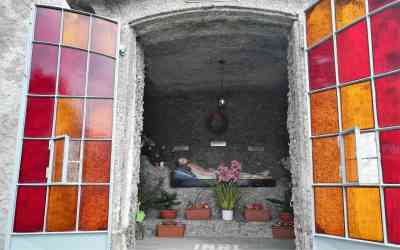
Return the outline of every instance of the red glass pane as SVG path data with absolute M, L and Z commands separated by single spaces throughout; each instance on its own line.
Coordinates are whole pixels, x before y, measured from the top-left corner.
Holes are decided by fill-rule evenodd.
M 372 10 L 379 8 L 391 2 L 396 1 L 394 0 L 369 0 L 369 9 Z
M 394 131 L 385 131 L 380 134 L 381 150 L 381 157 L 383 172 L 383 179 L 385 183 L 400 183 L 400 167 L 399 169 L 400 163 L 400 130 L 396 130 Z
M 374 61 L 375 73 L 381 73 L 393 70 L 394 69 L 400 67 L 400 6 L 389 8 L 371 17 L 371 26 L 372 40 L 374 55 Z
M 19 176 L 19 183 L 42 183 L 46 182 L 46 169 L 49 164 L 49 141 L 45 140 L 24 140 L 23 149 L 22 148 L 21 166 Z
M 387 221 L 386 219 L 387 231 L 388 239 L 389 243 L 400 244 L 400 189 L 398 188 L 386 188 L 385 191 L 385 201 L 386 213 Z
M 60 28 L 61 12 L 58 10 L 46 8 L 37 8 L 36 19 L 35 32 L 34 39 L 37 41 L 44 41 L 54 43 L 58 43 L 60 36 Z
M 115 60 L 101 55 L 91 54 L 90 61 L 89 71 L 88 90 L 88 96 L 96 96 L 111 97 L 113 96 L 114 78 L 114 70 Z
M 86 67 L 87 61 L 86 63 L 87 53 L 80 50 L 68 48 L 63 48 L 61 52 L 60 71 L 60 79 L 59 94 L 64 95 L 83 96 L 85 93 Z
M 81 200 L 79 226 L 79 230 L 88 231 L 107 230 L 108 216 L 108 211 L 109 195 L 108 186 L 83 186 L 81 193 Z
M 378 108 L 378 119 L 380 127 L 385 127 L 397 125 L 400 125 L 400 74 L 396 74 L 390 76 L 384 77 L 376 80 L 377 110 Z
M 25 124 L 25 131 L 24 133 L 26 137 L 50 137 L 52 130 L 52 124 L 54 104 L 54 98 L 29 97 L 28 99 L 27 106 Z
M 31 73 L 29 87 L 29 92 L 37 94 L 55 94 L 55 86 L 57 70 L 58 52 L 58 48 L 55 46 L 40 44 L 34 44 L 32 50 Z
M 45 208 L 46 192 L 46 187 L 19 187 L 17 196 L 15 212 L 14 225 L 14 232 L 39 232 L 43 230 Z
M 336 83 L 335 76 L 335 69 L 333 49 L 333 41 L 330 39 L 320 45 L 314 48 L 309 51 L 309 71 L 310 85 L 310 89 L 318 89 L 332 85 Z
M 86 137 L 111 138 L 112 132 L 112 121 L 113 101 L 111 100 L 95 99 L 87 100 L 87 108 L 86 125 L 85 129 Z
M 370 75 L 369 56 L 367 28 L 366 21 L 361 21 L 339 33 L 337 36 L 338 58 L 339 68 L 339 78 L 341 83 L 350 81 L 366 77 Z
M 117 24 L 113 23 L 109 21 L 97 18 L 94 18 L 93 21 L 91 47 L 93 51 L 110 56 L 115 57 L 116 46 L 117 30 Z
M 84 152 L 83 175 L 83 182 L 92 182 L 107 183 L 109 182 L 110 172 L 111 148 L 111 141 L 85 141 Z

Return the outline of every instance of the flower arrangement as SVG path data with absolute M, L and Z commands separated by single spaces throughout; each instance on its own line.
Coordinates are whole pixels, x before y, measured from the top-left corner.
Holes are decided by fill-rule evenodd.
M 232 220 L 234 207 L 235 207 L 240 195 L 238 182 L 240 178 L 241 164 L 239 161 L 235 160 L 231 161 L 230 165 L 226 165 L 223 163 L 220 164 L 217 170 L 217 183 L 215 187 L 215 192 L 217 205 L 223 210 L 223 218 L 226 220 Z

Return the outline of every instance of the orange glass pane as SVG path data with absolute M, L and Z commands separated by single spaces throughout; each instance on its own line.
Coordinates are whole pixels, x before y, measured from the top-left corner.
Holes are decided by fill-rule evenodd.
M 347 193 L 348 215 L 349 235 L 351 238 L 374 241 L 383 241 L 383 237 L 380 198 L 380 192 L 378 188 L 348 188 Z
M 98 18 L 93 18 L 93 24 L 91 42 L 91 49 L 96 52 L 110 56 L 115 57 L 116 46 L 117 30 L 117 24 Z
M 109 195 L 108 186 L 82 186 L 81 201 L 79 225 L 79 230 L 85 231 L 102 230 L 107 230 L 108 218 L 108 204 L 109 200 L 108 197 Z
M 338 131 L 338 120 L 337 101 L 336 90 L 334 89 L 332 90 L 315 93 L 311 95 L 311 116 L 312 134 L 314 135 L 321 134 L 334 133 Z
M 96 182 L 107 183 L 109 182 L 110 172 L 111 148 L 111 141 L 85 141 L 84 152 L 83 175 L 83 182 Z
M 54 143 L 54 164 L 52 172 L 52 181 L 55 182 L 61 182 L 62 180 L 62 176 L 64 153 L 64 146 L 65 140 L 55 140 Z
M 331 187 L 327 188 L 323 187 L 316 187 L 314 191 L 315 205 L 315 217 L 316 233 L 340 236 L 344 236 L 344 222 L 343 199 L 342 188 Z
M 75 230 L 76 221 L 77 201 L 77 187 L 73 186 L 50 186 L 48 205 L 47 216 L 47 226 L 46 231 L 53 232 L 66 231 L 70 231 Z
M 355 22 L 355 21 L 363 16 L 365 16 L 365 0 L 337 0 L 335 1 L 336 7 L 336 25 L 337 29 L 340 29 L 350 24 Z
M 341 182 L 339 165 L 340 165 L 340 153 L 339 145 L 337 137 L 331 137 L 327 138 L 313 139 L 313 156 L 314 178 L 314 183 L 336 183 Z
M 331 5 L 330 0 L 322 0 L 310 9 L 307 13 L 306 19 L 307 31 L 307 43 L 309 47 L 318 42 L 332 33 L 332 20 Z
M 357 127 L 361 129 L 374 128 L 374 122 L 372 100 L 371 87 L 369 82 L 364 82 L 357 84 L 341 88 L 342 121 L 343 129 L 348 129 L 352 128 Z
M 64 12 L 64 19 L 63 40 L 63 44 L 74 47 L 85 49 L 87 49 L 88 45 L 89 23 L 89 16 L 79 14 L 70 12 Z
M 56 132 L 56 135 L 64 135 L 66 134 L 74 138 L 78 138 L 81 137 L 82 127 L 83 123 L 82 118 L 83 105 L 83 101 L 79 99 L 65 98 L 61 98 L 63 99 L 59 99 L 57 106 Z
M 87 110 L 86 125 L 85 129 L 86 137 L 97 138 L 111 138 L 112 132 L 112 122 L 113 104 L 112 100 L 95 99 L 91 99 L 87 101 Z
M 344 136 L 345 158 L 346 174 L 347 181 L 350 182 L 358 182 L 358 170 L 356 154 L 356 143 L 355 136 L 354 134 L 351 134 Z

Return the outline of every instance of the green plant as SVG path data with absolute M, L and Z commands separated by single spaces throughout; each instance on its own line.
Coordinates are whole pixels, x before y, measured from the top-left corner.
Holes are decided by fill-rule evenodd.
M 235 182 L 220 182 L 218 183 L 217 183 L 214 189 L 216 200 L 217 206 L 225 210 L 233 210 L 235 207 L 239 199 L 240 195 L 239 187 L 237 183 Z
M 285 193 L 285 195 L 284 200 L 280 200 L 272 198 L 267 198 L 267 202 L 268 201 L 274 204 L 280 208 L 281 210 L 281 212 L 289 213 L 289 214 L 293 215 L 293 208 L 291 203 L 291 199 L 292 195 L 291 189 L 288 189 Z
M 162 188 L 163 184 L 163 180 L 160 178 L 157 185 L 151 188 L 145 185 L 145 181 L 142 177 L 139 186 L 138 198 L 140 203 L 139 208 L 142 211 L 146 212 L 150 209 L 156 209 L 160 210 L 169 209 L 180 204 L 177 200 L 177 193 L 170 193 L 166 191 Z

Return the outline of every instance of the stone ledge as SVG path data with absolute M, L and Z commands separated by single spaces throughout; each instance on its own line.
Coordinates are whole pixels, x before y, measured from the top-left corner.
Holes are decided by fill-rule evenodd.
M 217 237 L 252 238 L 272 238 L 271 226 L 275 221 L 263 222 L 254 222 L 234 221 L 212 220 L 207 221 L 197 220 L 193 220 L 177 219 L 176 221 L 186 224 L 186 229 L 185 236 L 190 237 Z M 156 225 L 163 222 L 165 220 L 157 219 L 148 219 L 144 221 L 145 229 L 145 237 L 154 237 Z

